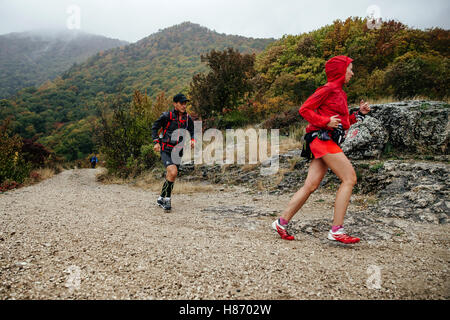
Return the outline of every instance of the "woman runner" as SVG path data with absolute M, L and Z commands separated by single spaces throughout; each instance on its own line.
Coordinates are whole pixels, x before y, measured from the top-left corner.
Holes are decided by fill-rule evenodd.
M 304 185 L 294 194 L 287 207 L 278 219 L 272 223 L 272 227 L 278 232 L 282 239 L 294 241 L 294 237 L 287 232 L 286 228 L 289 222 L 304 204 L 309 197 L 319 186 L 329 167 L 340 178 L 341 184 L 337 192 L 334 209 L 334 219 L 328 235 L 329 240 L 345 243 L 357 243 L 361 239 L 347 235 L 343 227 L 344 218 L 349 203 L 353 188 L 357 181 L 356 174 L 351 163 L 338 145 L 344 140 L 345 131 L 353 124 L 362 119 L 370 110 L 369 105 L 361 100 L 359 111 L 349 115 L 346 95 L 342 88 L 353 77 L 352 66 L 352 59 L 345 56 L 335 56 L 325 63 L 325 69 L 328 81 L 325 85 L 317 89 L 314 94 L 310 96 L 300 108 L 299 113 L 309 124 L 306 129 L 305 143 L 302 156 L 312 159 Z

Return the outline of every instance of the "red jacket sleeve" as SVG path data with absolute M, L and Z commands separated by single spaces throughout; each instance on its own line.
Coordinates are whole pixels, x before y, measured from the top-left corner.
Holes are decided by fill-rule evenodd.
M 356 113 L 352 113 L 349 117 L 350 126 L 351 125 L 352 125 L 356 123 L 357 122 L 356 117 Z
M 301 106 L 299 110 L 299 114 L 307 121 L 311 124 L 316 127 L 323 128 L 327 127 L 327 125 L 330 121 L 330 117 L 326 116 L 322 116 L 316 113 L 315 111 L 325 100 L 329 95 L 331 90 L 328 87 L 324 86 L 318 89 L 317 89 L 315 93 L 310 96 Z

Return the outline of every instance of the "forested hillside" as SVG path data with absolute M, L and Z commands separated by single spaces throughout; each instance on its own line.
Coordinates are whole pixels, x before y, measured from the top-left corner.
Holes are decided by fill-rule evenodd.
M 297 104 L 307 98 L 315 89 L 326 82 L 324 67 L 326 61 L 335 55 L 346 55 L 354 59 L 353 68 L 355 75 L 346 89 L 350 102 L 356 102 L 360 97 L 377 98 L 390 96 L 400 99 L 421 95 L 434 99 L 442 99 L 449 96 L 450 86 L 449 60 L 450 56 L 450 31 L 437 28 L 429 30 L 412 29 L 397 21 L 383 22 L 379 28 L 368 29 L 365 18 L 349 18 L 344 21 L 337 20 L 332 24 L 311 32 L 298 35 L 288 35 L 273 43 L 257 58 L 256 69 L 260 76 L 259 90 L 267 100 L 274 99 L 276 103 Z
M 353 59 L 354 76 L 345 89 L 350 104 L 359 103 L 360 99 L 368 101 L 391 101 L 417 98 L 447 101 L 450 93 L 450 74 L 449 70 L 450 46 L 450 31 L 441 29 L 421 30 L 411 28 L 397 21 L 384 21 L 376 28 L 369 28 L 366 20 L 357 17 L 338 21 L 311 32 L 298 35 L 287 35 L 269 45 L 267 49 L 256 57 L 253 70 L 253 61 L 243 65 L 252 65 L 250 69 L 246 70 L 247 79 L 242 78 L 234 67 L 239 65 L 240 59 L 220 58 L 204 59 L 211 67 L 209 73 L 195 77 L 191 85 L 190 93 L 194 109 L 210 124 L 221 127 L 241 126 L 264 121 L 263 126 L 267 128 L 280 128 L 288 131 L 290 125 L 298 125 L 301 118 L 298 113 L 299 106 L 319 87 L 326 83 L 325 62 L 334 56 L 345 55 Z M 232 97 L 231 89 L 235 87 L 238 78 L 247 85 L 239 85 L 246 90 L 239 93 L 242 98 L 237 104 L 221 97 Z M 223 66 L 215 60 L 219 60 L 225 65 L 229 59 L 235 61 L 232 65 Z M 230 101 L 227 105 L 219 101 Z M 217 79 L 218 74 L 222 74 L 221 79 Z M 220 57 L 221 53 L 212 55 Z
M 10 99 L 0 101 L 0 119 L 13 114 L 15 118 L 12 124 L 15 132 L 26 138 L 39 137 L 41 142 L 70 159 L 84 156 L 92 150 L 92 117 L 88 122 L 87 118 L 95 116 L 98 107 L 108 103 L 119 93 L 126 100 L 130 101 L 134 90 L 146 91 L 151 98 L 155 98 L 160 92 L 165 92 L 167 97 L 187 88 L 193 76 L 207 68 L 201 63 L 200 55 L 214 49 L 236 48 L 242 52 L 261 52 L 274 39 L 257 39 L 221 34 L 195 24 L 187 22 L 160 31 L 133 44 L 99 52 L 83 63 L 74 66 L 53 81 L 47 82 L 39 88 L 31 87 L 22 90 Z
M 68 69 L 75 63 L 80 63 L 100 51 L 129 44 L 128 42 L 96 35 L 89 34 L 79 31 L 63 30 L 57 31 L 45 30 L 37 31 L 5 34 L 0 36 L 0 87 L 0 99 L 8 97 L 23 88 L 33 86 L 39 86 L 49 79 L 52 80 L 57 76 Z
M 73 66 L 59 77 L 37 88 L 31 87 L 22 90 L 9 100 L 0 100 L 0 119 L 14 116 L 11 126 L 13 131 L 26 138 L 37 138 L 39 142 L 69 160 L 85 157 L 95 148 L 93 140 L 94 126 L 99 115 L 98 110 L 110 107 L 114 104 L 125 106 L 130 103 L 134 91 L 138 90 L 153 100 L 163 92 L 166 98 L 180 91 L 187 93 L 194 76 L 208 71 L 208 65 L 201 60 L 202 55 L 232 47 L 242 53 L 258 53 L 246 75 L 253 75 L 244 81 L 249 85 L 242 94 L 238 105 L 223 106 L 216 116 L 201 113 L 204 120 L 208 123 L 230 126 L 266 121 L 265 127 L 285 128 L 299 120 L 295 109 L 318 87 L 326 83 L 324 68 L 325 62 L 334 55 L 347 55 L 354 59 L 354 77 L 346 89 L 350 104 L 362 99 L 380 99 L 384 98 L 403 99 L 418 96 L 439 100 L 447 100 L 449 95 L 449 85 L 450 31 L 441 29 L 421 30 L 411 28 L 397 21 L 385 21 L 377 28 L 368 28 L 365 18 L 349 18 L 344 21 L 337 20 L 332 24 L 311 32 L 297 35 L 286 35 L 277 41 L 270 39 L 256 39 L 220 34 L 203 27 L 188 22 L 165 29 L 132 44 L 99 52 L 83 63 Z M 197 105 L 197 110 L 206 110 L 206 106 Z M 203 83 L 206 89 L 211 84 Z

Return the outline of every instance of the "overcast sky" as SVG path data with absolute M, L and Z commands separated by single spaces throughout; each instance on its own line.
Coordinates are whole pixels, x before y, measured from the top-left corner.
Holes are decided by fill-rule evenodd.
M 298 34 L 311 31 L 331 23 L 336 19 L 344 19 L 350 16 L 366 17 L 368 14 L 368 8 L 376 8 L 369 11 L 380 15 L 383 20 L 396 19 L 411 27 L 424 29 L 433 27 L 450 28 L 450 0 L 327 0 L 164 0 L 8 0 L 0 0 L 0 34 L 47 28 L 58 28 L 79 27 L 81 31 L 134 42 L 167 27 L 186 21 L 197 23 L 221 33 L 241 35 L 251 37 L 268 37 L 279 38 L 286 34 Z M 79 20 L 77 18 L 76 8 L 80 9 Z M 75 5 L 75 10 L 69 9 Z

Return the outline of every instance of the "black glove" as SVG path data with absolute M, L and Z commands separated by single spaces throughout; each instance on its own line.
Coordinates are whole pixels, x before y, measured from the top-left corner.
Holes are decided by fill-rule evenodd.
M 357 121 L 363 121 L 365 117 L 365 115 L 357 111 L 355 113 L 355 117 Z

